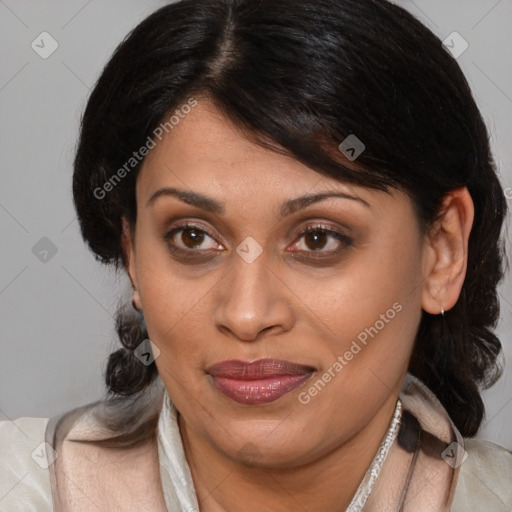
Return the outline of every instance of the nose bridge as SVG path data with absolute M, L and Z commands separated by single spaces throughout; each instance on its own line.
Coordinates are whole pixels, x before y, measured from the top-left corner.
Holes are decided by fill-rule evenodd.
M 260 331 L 275 326 L 280 326 L 284 329 L 288 328 L 291 316 L 282 294 L 283 289 L 274 273 L 270 267 L 267 255 L 262 252 L 255 256 L 255 247 L 250 240 L 247 245 L 241 244 L 237 249 L 237 254 L 233 254 L 232 269 L 223 281 L 221 294 L 218 299 L 215 311 L 215 321 L 218 328 L 227 328 L 240 339 L 249 340 L 255 339 Z

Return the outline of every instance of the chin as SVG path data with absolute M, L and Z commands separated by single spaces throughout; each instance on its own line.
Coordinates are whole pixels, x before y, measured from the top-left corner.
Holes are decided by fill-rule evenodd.
M 249 467 L 272 468 L 281 468 L 294 467 L 308 462 L 315 457 L 311 454 L 314 450 L 314 440 L 303 435 L 307 430 L 303 425 L 299 425 L 295 422 L 293 432 L 283 430 L 278 432 L 274 422 L 271 424 L 258 422 L 259 431 L 251 434 L 245 429 L 229 429 L 231 435 L 217 442 L 218 449 L 235 462 Z M 236 439 L 236 445 L 232 442 Z

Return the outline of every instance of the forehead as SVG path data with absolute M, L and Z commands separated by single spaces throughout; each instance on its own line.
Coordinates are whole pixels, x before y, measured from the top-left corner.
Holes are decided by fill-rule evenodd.
M 348 193 L 357 190 L 359 194 L 371 192 L 367 189 L 339 181 L 316 172 L 291 157 L 263 147 L 248 139 L 230 120 L 225 117 L 207 100 L 198 100 L 197 104 L 170 129 L 147 155 L 144 161 L 137 181 L 138 193 L 145 198 L 160 187 L 172 186 L 199 191 L 207 191 L 211 194 L 224 197 L 230 194 L 243 195 L 271 195 L 300 190 L 304 192 L 315 189 L 342 190 Z

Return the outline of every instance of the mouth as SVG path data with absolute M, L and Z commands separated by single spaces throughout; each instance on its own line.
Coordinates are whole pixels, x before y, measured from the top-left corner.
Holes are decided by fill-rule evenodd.
M 247 362 L 236 360 L 223 361 L 208 368 L 207 373 L 211 376 L 211 380 L 214 387 L 228 397 L 239 403 L 251 405 L 268 403 L 276 400 L 300 386 L 314 374 L 316 368 L 283 360 L 271 359 L 261 359 L 253 362 Z

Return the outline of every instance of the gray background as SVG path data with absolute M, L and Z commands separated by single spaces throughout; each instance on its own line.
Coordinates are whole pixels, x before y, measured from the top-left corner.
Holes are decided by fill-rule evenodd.
M 96 262 L 81 240 L 71 198 L 72 160 L 80 116 L 90 89 L 113 50 L 129 30 L 156 8 L 165 3 L 154 0 L 80 0 L 56 1 L 0 0 L 0 115 L 2 120 L 0 142 L 1 165 L 0 222 L 2 245 L 0 275 L 0 420 L 25 416 L 49 416 L 97 399 L 103 394 L 103 372 L 108 354 L 116 347 L 113 314 L 121 296 L 127 296 L 126 279 Z M 412 12 L 443 40 L 456 30 L 470 45 L 458 58 L 489 128 L 493 150 L 512 209 L 512 69 L 510 60 L 512 0 L 419 0 L 396 2 Z M 478 436 L 512 447 L 512 373 L 509 367 L 512 360 L 512 289 L 509 283 L 501 285 L 502 313 L 498 331 L 503 343 L 507 367 L 501 380 L 485 394 L 487 418 Z M 58 49 L 45 60 L 30 47 L 33 40 L 41 46 L 39 35 L 46 31 L 58 42 Z M 42 248 L 50 252 L 35 255 Z M 46 38 L 45 51 L 51 46 Z

